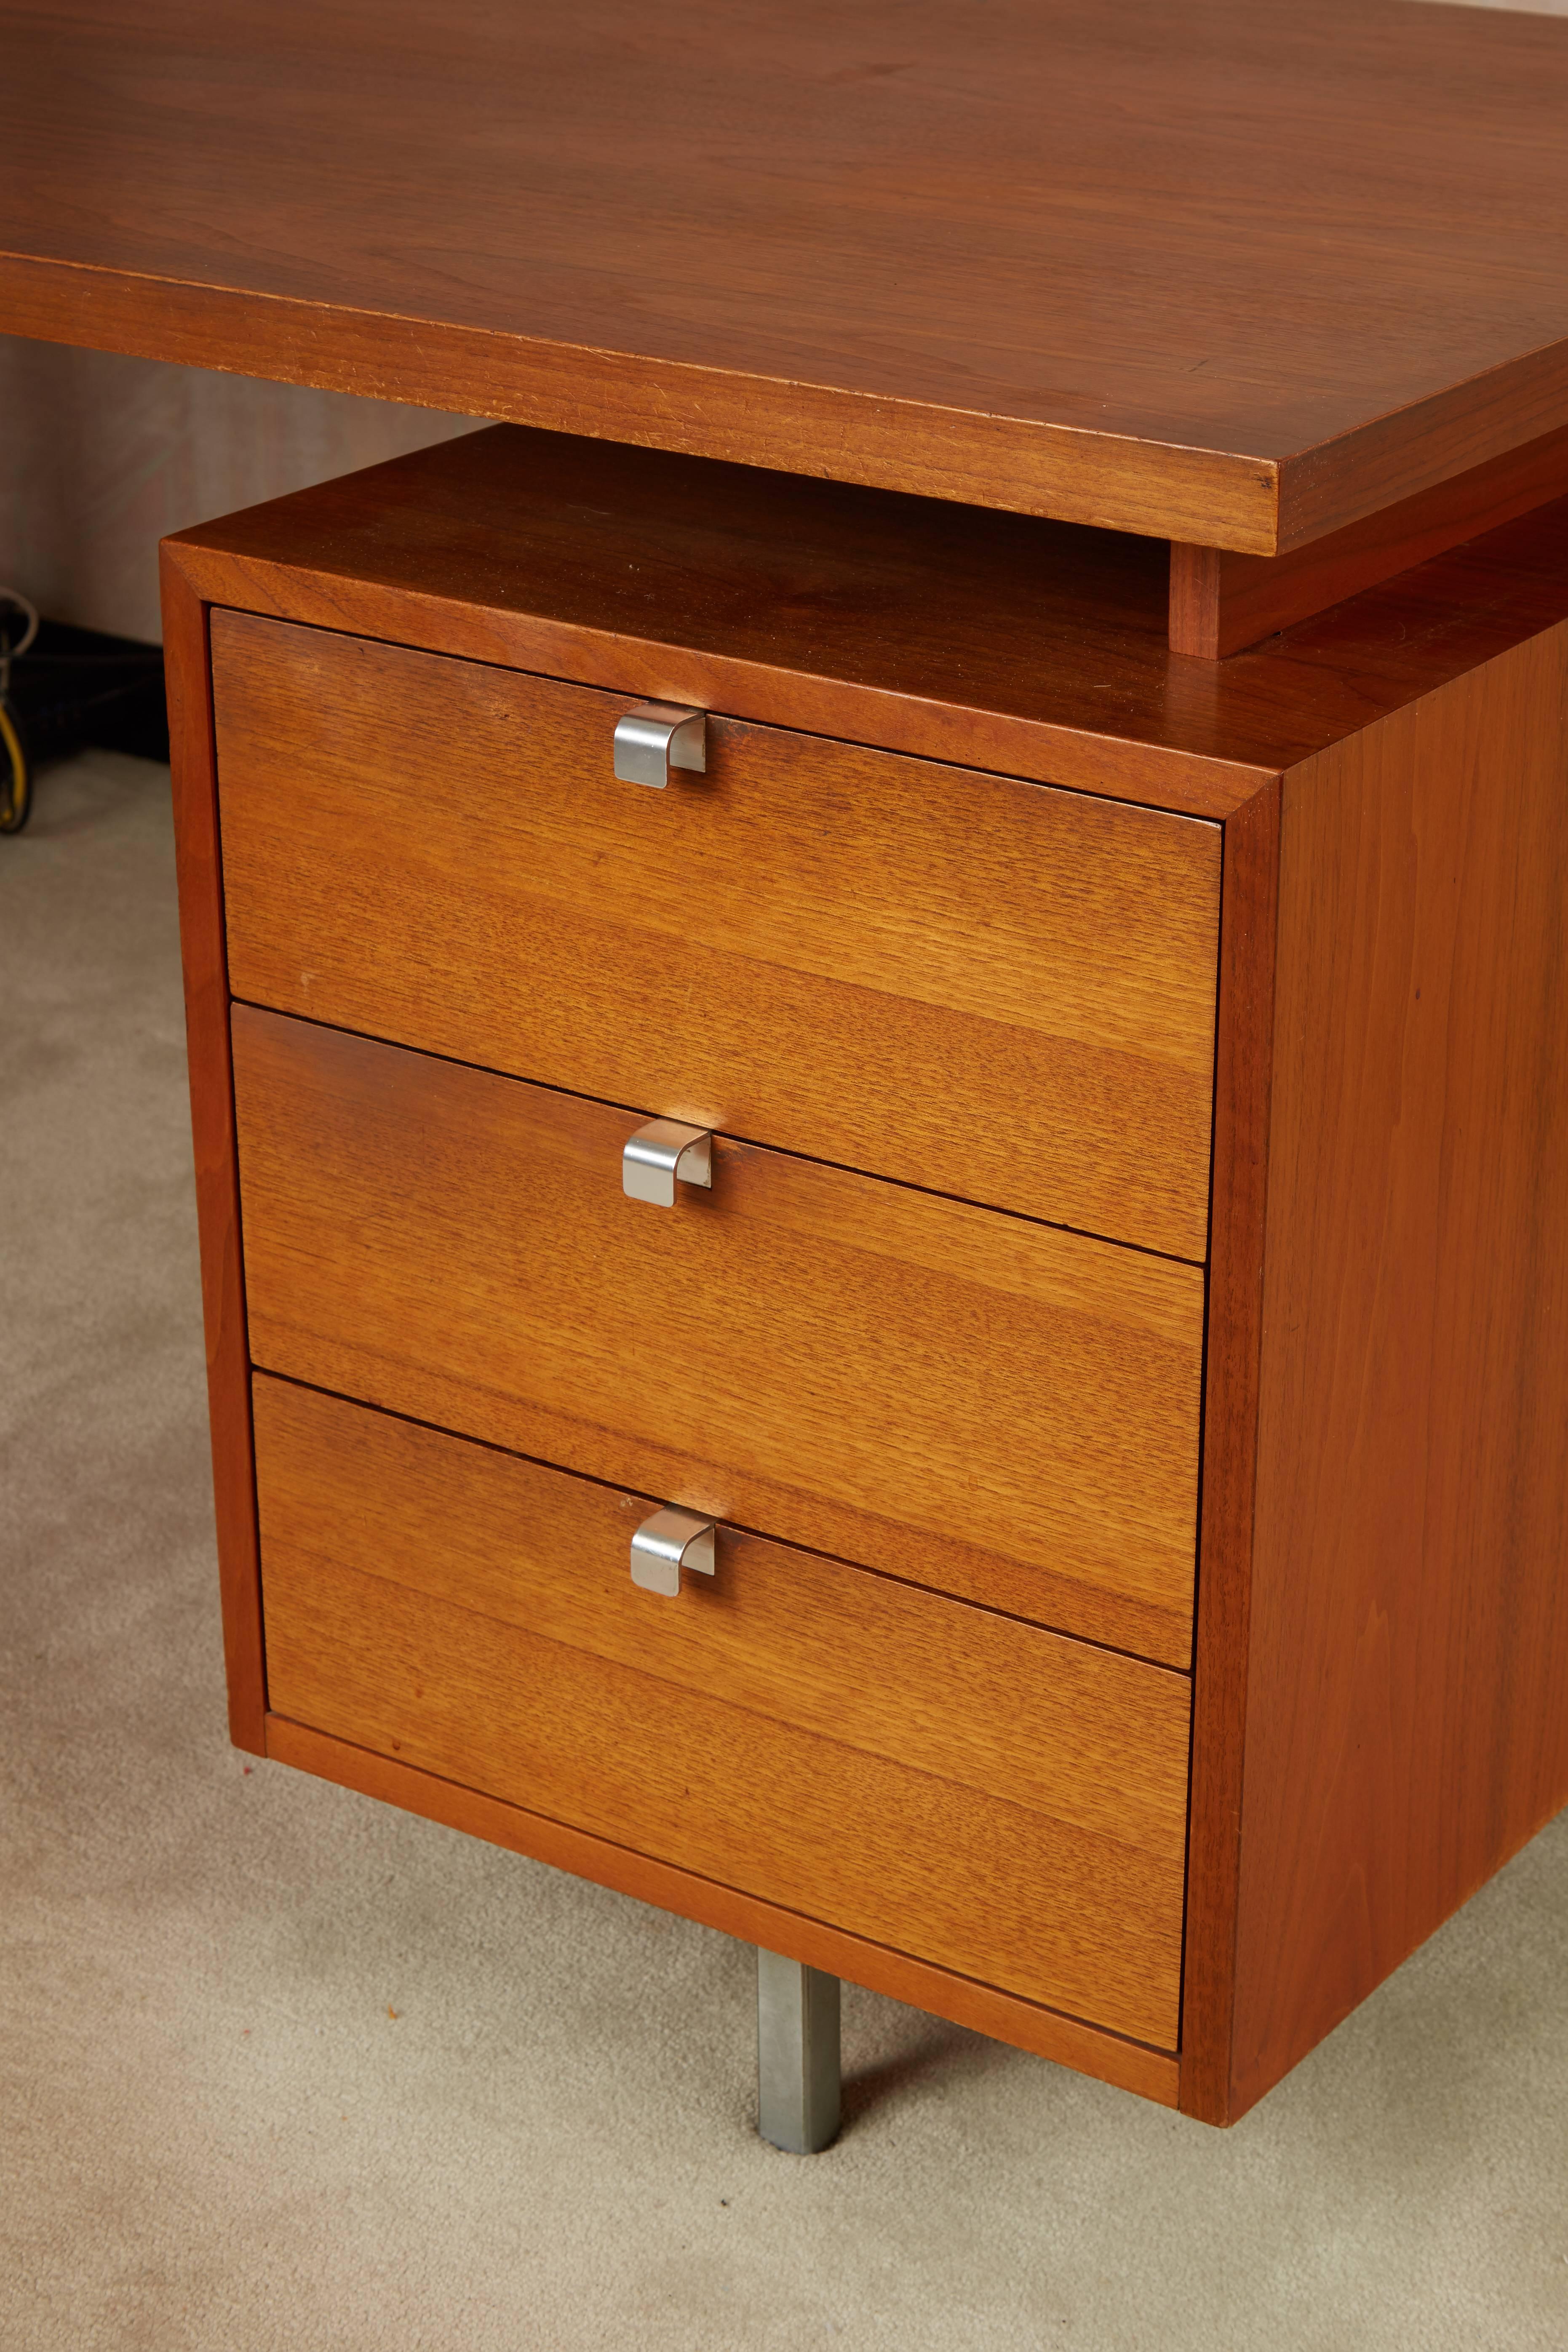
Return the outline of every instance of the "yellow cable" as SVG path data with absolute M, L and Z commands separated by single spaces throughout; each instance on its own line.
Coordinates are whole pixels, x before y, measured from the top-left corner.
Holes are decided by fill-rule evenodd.
M 18 831 L 27 813 L 28 782 L 26 758 L 21 742 L 4 703 L 0 701 L 0 740 L 4 743 L 12 772 L 13 783 L 6 808 L 0 814 L 0 831 Z

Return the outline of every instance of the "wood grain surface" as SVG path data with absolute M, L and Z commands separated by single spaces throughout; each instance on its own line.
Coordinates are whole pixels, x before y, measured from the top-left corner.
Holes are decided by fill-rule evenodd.
M 174 557 L 207 601 L 963 765 L 1224 819 L 1282 771 L 1568 615 L 1568 510 L 1561 502 L 1447 553 L 1221 665 L 1168 653 L 1168 560 L 1164 547 L 1120 535 L 502 426 L 251 509 L 172 541 Z
M 647 1503 L 342 1405 L 259 1384 L 258 1473 L 270 1685 L 275 1709 L 305 1723 L 1142 2040 L 1173 2042 L 1179 1997 L 1187 1691 L 1184 1679 L 861 1573 L 740 1537 L 722 1538 L 713 1588 L 665 1601 L 631 1585 L 626 1547 Z M 984 1718 L 1005 1711 L 1017 1727 L 998 1737 Z
M 1279 891 L 1280 787 L 1260 793 L 1225 825 L 1215 1150 L 1195 1638 L 1194 1713 L 1180 2096 L 1183 2110 L 1218 2124 L 1228 2118 L 1254 1519 Z
M 247 1341 L 241 1247 L 216 768 L 210 694 L 207 611 L 177 566 L 163 565 L 162 585 L 178 887 L 217 1543 L 230 1734 L 237 1747 L 263 1753 L 267 1696 L 258 1561 Z
M 1373 585 L 1568 493 L 1568 426 L 1284 555 L 1261 558 L 1219 549 L 1173 544 L 1171 551 L 1169 639 L 1172 651 L 1210 658 L 1224 658 Z
M 260 1374 L 255 1380 L 258 1500 L 265 1556 L 351 1562 L 388 1581 L 933 1775 L 967 1785 L 1180 1866 L 1185 1837 L 1189 1683 L 1172 1672 L 731 1528 L 721 1528 L 715 1577 L 685 1576 L 679 1597 L 665 1604 L 630 1580 L 629 1536 L 658 1503 Z
M 707 771 L 656 792 L 615 779 L 612 738 L 625 698 L 341 635 L 221 612 L 213 618 L 213 660 L 231 980 L 237 996 L 332 1024 L 1195 1260 L 1205 1255 L 1212 1108 L 1219 830 L 1197 822 L 715 718 L 707 726 Z
M 243 1006 L 233 1021 L 252 1349 L 262 1367 L 1170 1664 L 1189 1663 L 1204 1282 L 1197 1269 L 721 1138 L 710 1192 L 683 1185 L 670 1211 L 624 1198 L 619 1153 L 643 1117 Z
M 1257 1493 L 1230 2113 L 1244 2110 L 1568 1800 L 1568 630 L 1557 629 L 1285 780 Z
M 8 264 L 0 268 L 0 326 L 90 343 L 1263 553 L 1306 541 L 1554 428 L 1568 388 L 1568 28 L 1543 17 L 1358 0 L 1308 0 L 1288 12 L 1211 0 L 1174 12 L 1154 0 L 1000 0 L 981 13 L 920 0 L 830 13 L 674 0 L 654 18 L 611 0 L 552 13 L 394 0 L 260 0 L 244 12 L 147 0 L 131 16 L 97 0 L 37 0 L 6 12 Z
M 267 1753 L 272 1759 L 647 1902 L 887 1994 L 929 2012 L 1170 2107 L 1176 2104 L 1178 2062 L 1174 2056 L 1002 1991 L 604 1839 L 274 1715 L 267 1722 Z

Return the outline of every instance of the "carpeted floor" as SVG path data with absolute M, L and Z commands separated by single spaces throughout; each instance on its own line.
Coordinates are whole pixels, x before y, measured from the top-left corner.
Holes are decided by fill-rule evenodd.
M 0 844 L 0 1424 L 4 1430 L 4 1759 L 0 2340 L 9 2352 L 786 2352 L 835 2344 L 869 2352 L 1561 2352 L 1568 2336 L 1568 1816 L 1557 1822 L 1247 2121 L 1223 2136 L 851 1989 L 845 1999 L 849 2127 L 823 2158 L 780 2157 L 753 2137 L 751 1955 L 721 1937 L 227 1748 L 223 1717 L 166 778 L 146 765 L 98 754 L 43 777 L 33 831 Z

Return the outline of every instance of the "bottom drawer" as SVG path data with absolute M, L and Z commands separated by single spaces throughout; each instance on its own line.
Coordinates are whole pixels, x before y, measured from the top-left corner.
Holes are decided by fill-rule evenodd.
M 1177 2041 L 1190 1691 L 1184 1676 L 875 1573 L 721 1528 L 714 1578 L 687 1577 L 678 1599 L 654 1596 L 630 1582 L 628 1539 L 650 1501 L 260 1374 L 254 1386 L 269 1706 L 281 1715 L 968 1976 L 1165 2049 Z

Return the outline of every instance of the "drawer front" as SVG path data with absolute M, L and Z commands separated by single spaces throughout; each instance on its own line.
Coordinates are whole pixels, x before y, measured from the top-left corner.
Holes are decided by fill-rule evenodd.
M 1187 1664 L 1193 1597 L 1203 1292 L 1197 1269 L 721 1138 L 710 1192 L 681 1183 L 673 1209 L 624 1197 L 620 1150 L 642 1117 L 244 1006 L 232 1020 L 251 1353 L 260 1366 L 1150 1657 Z
M 656 792 L 613 778 L 611 737 L 626 697 L 223 611 L 211 627 L 228 944 L 233 991 L 244 999 L 820 1158 L 1199 1261 L 1205 1250 L 1221 835 L 1204 823 L 736 721 L 710 720 L 707 769 Z
M 751 1536 L 721 1529 L 714 1578 L 689 1577 L 674 1600 L 639 1591 L 628 1576 L 628 1537 L 651 1503 L 259 1375 L 255 1382 L 258 1473 L 270 1705 L 291 1718 L 1142 2040 L 1173 2047 L 1177 2030 L 1189 1696 L 1184 1677 Z

